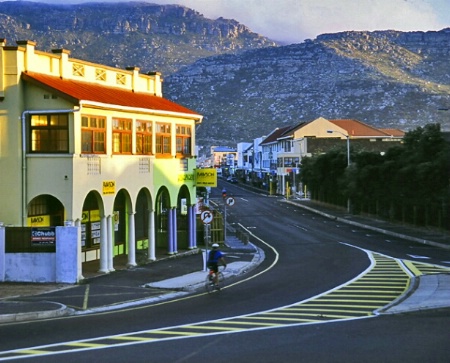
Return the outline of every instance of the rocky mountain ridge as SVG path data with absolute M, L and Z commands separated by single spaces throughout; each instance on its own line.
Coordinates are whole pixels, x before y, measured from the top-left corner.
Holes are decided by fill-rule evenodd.
M 208 19 L 196 11 L 179 5 L 160 5 L 143 2 L 99 3 L 89 3 L 73 5 L 54 5 L 24 1 L 14 2 L 0 2 L 0 37 L 6 38 L 10 42 L 17 40 L 32 40 L 37 42 L 37 49 L 48 51 L 55 48 L 69 49 L 74 57 L 121 68 L 129 66 L 139 66 L 143 72 L 158 70 L 164 74 L 169 74 L 175 71 L 181 66 L 191 63 L 200 58 L 225 53 L 232 53 L 250 49 L 277 45 L 274 41 L 253 32 L 248 27 L 233 20 L 220 18 L 215 20 Z
M 358 32 L 353 31 L 331 34 L 324 34 L 300 44 L 281 46 L 235 21 L 221 18 L 212 21 L 192 9 L 176 5 L 158 5 L 146 3 L 90 3 L 78 5 L 50 5 L 23 1 L 0 3 L 0 37 L 7 39 L 8 44 L 14 44 L 15 40 L 35 40 L 38 48 L 47 52 L 54 48 L 70 49 L 72 57 L 117 67 L 138 66 L 144 72 L 156 70 L 162 72 L 165 80 L 163 91 L 165 96 L 204 115 L 204 120 L 197 133 L 197 141 L 201 146 L 224 145 L 235 146 L 237 142 L 248 141 L 267 134 L 275 128 L 313 120 L 321 116 L 331 119 L 353 118 L 379 128 L 400 128 L 406 131 L 430 123 L 440 123 L 444 130 L 450 131 L 450 112 L 438 111 L 450 108 L 450 28 L 431 32 L 406 32 L 392 31 Z
M 205 115 L 204 126 L 199 127 L 198 138 L 201 143 L 216 144 L 225 139 L 232 145 L 239 141 L 247 141 L 268 133 L 276 127 L 295 124 L 316 119 L 321 116 L 331 119 L 353 118 L 379 128 L 399 128 L 406 131 L 430 123 L 441 123 L 444 129 L 450 132 L 450 113 L 438 111 L 450 107 L 450 28 L 437 32 L 414 32 L 406 33 L 394 31 L 376 32 L 349 32 L 323 35 L 300 44 L 247 51 L 236 55 L 224 55 L 202 59 L 167 77 L 165 91 L 173 100 L 187 105 Z

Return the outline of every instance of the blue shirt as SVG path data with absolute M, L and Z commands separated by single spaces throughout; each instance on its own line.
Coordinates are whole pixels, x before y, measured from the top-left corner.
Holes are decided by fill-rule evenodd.
M 223 257 L 223 253 L 219 250 L 211 250 L 209 253 L 209 259 L 208 261 L 213 263 L 217 263 L 219 259 Z

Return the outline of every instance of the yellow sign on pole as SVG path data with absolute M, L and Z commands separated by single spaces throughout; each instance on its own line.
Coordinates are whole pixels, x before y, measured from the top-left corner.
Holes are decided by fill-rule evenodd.
M 209 168 L 207 169 L 196 169 L 196 186 L 199 187 L 217 187 L 217 170 L 214 168 Z

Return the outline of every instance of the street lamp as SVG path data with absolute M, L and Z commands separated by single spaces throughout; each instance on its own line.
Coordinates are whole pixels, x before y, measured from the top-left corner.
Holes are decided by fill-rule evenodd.
M 349 167 L 351 163 L 350 158 L 350 141 L 348 133 L 347 135 L 339 131 L 333 130 L 327 130 L 327 133 L 338 133 L 346 137 L 347 141 L 347 168 Z M 351 207 L 351 201 L 349 197 L 347 200 L 347 212 L 350 213 Z
M 272 167 L 272 163 L 273 155 L 272 150 L 271 148 L 268 155 L 269 159 L 269 191 L 269 195 L 272 195 L 272 179 L 273 177 L 271 173 Z
M 350 139 L 349 135 L 347 135 L 339 131 L 333 130 L 327 130 L 327 133 L 338 133 L 346 137 L 347 141 L 347 166 L 350 166 L 351 163 L 350 158 Z

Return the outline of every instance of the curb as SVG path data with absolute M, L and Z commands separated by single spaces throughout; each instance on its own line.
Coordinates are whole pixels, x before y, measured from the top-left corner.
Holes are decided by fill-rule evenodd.
M 38 320 L 42 319 L 55 318 L 70 315 L 74 312 L 74 309 L 70 308 L 63 304 L 53 302 L 50 304 L 54 304 L 59 306 L 59 308 L 55 310 L 46 310 L 30 312 L 5 314 L 0 314 L 0 324 L 7 323 L 20 322 Z M 10 302 L 16 304 L 21 304 L 21 302 Z
M 424 239 L 414 237 L 407 235 L 386 230 L 381 228 L 375 227 L 361 223 L 352 221 L 344 218 L 334 216 L 324 212 L 319 211 L 310 207 L 297 203 L 287 200 L 283 201 L 287 203 L 307 210 L 339 222 L 360 227 L 367 229 L 387 235 L 404 239 L 419 243 L 450 250 L 450 245 L 440 243 Z

